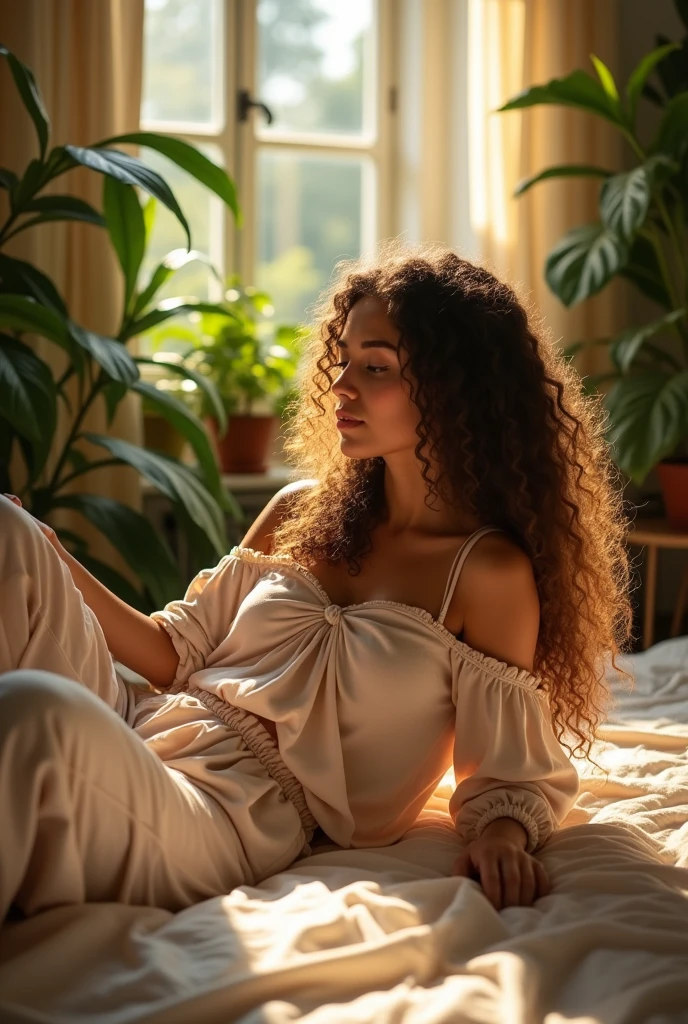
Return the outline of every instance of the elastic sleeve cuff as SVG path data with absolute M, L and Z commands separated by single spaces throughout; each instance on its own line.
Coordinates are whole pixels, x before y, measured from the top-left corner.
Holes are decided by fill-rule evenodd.
M 166 612 L 151 612 L 150 618 L 163 628 L 171 640 L 176 652 L 179 656 L 179 662 L 173 684 L 163 692 L 175 694 L 187 689 L 187 682 L 190 674 L 202 666 L 202 661 L 198 657 L 184 637 L 168 620 Z
M 522 808 L 508 803 L 504 803 L 488 809 L 471 829 L 467 838 L 468 842 L 478 839 L 490 822 L 499 818 L 509 817 L 518 820 L 526 830 L 528 836 L 526 848 L 526 852 L 532 853 L 545 842 L 547 835 L 541 835 L 540 829 L 534 816 Z

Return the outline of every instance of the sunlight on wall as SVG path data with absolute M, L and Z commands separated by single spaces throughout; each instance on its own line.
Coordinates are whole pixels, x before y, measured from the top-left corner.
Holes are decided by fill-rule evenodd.
M 504 250 L 514 241 L 517 210 L 509 200 L 520 175 L 520 113 L 497 114 L 492 112 L 523 88 L 525 0 L 468 0 L 468 40 L 467 97 L 470 222 L 486 258 L 500 263 L 506 254 Z

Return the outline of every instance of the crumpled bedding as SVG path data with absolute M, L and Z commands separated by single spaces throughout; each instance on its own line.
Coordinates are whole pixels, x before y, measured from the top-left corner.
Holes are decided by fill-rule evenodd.
M 688 637 L 678 637 L 623 660 L 635 672 L 636 686 L 630 695 L 609 672 L 618 704 L 599 731 L 592 757 L 610 773 L 606 779 L 592 766 L 576 761 L 581 777 L 581 795 L 560 829 L 538 854 L 551 878 L 552 892 L 532 906 L 494 910 L 476 881 L 448 875 L 459 846 L 446 810 L 454 779 L 448 772 L 414 827 L 396 845 L 372 850 L 343 850 L 329 843 L 256 887 L 245 886 L 176 914 L 154 909 L 102 903 L 58 908 L 26 920 L 9 922 L 0 932 L 0 1021 L 96 1024 L 231 1024 L 279 1024 L 283 1022 L 381 1024 L 572 1024 L 688 1024 Z

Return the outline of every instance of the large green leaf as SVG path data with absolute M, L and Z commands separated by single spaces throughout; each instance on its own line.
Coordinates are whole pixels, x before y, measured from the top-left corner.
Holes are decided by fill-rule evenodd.
M 83 566 L 109 590 L 128 605 L 145 614 L 149 614 L 153 610 L 142 594 L 134 588 L 128 580 L 110 566 L 81 550 L 77 550 L 74 555 Z
M 103 386 L 102 393 L 105 402 L 106 410 L 106 420 L 108 427 L 112 424 L 117 408 L 129 390 L 129 386 L 114 380 L 112 380 Z
M 208 537 L 217 553 L 222 556 L 226 553 L 228 545 L 222 511 L 216 501 L 192 470 L 175 460 L 158 453 L 151 452 L 119 439 L 90 433 L 85 433 L 86 439 L 107 449 L 113 456 L 134 467 L 170 499 L 184 507 L 190 517 Z
M 198 261 L 206 264 L 221 284 L 223 279 L 208 257 L 199 251 L 193 250 L 176 249 L 169 252 L 155 270 L 146 286 L 136 299 L 131 315 L 135 317 L 145 310 L 156 294 L 169 277 L 188 263 Z
M 159 200 L 170 209 L 182 226 L 187 237 L 187 247 L 191 249 L 191 236 L 187 221 L 173 193 L 163 178 L 140 161 L 117 150 L 77 147 L 69 145 L 63 148 L 74 164 L 80 164 L 105 175 L 112 177 L 125 184 L 139 186 Z
M 688 91 L 688 38 L 684 36 L 680 44 L 680 48 L 668 54 L 657 66 L 657 75 L 661 82 L 666 97 L 670 99 L 682 92 Z M 672 40 L 658 32 L 655 36 L 655 45 L 668 45 Z M 674 0 L 674 4 L 679 4 L 683 0 Z
M 94 358 L 114 381 L 130 386 L 138 379 L 140 375 L 137 365 L 123 344 L 116 340 L 102 336 L 70 321 L 70 332 L 75 341 Z
M 122 503 L 108 497 L 88 494 L 75 494 L 55 497 L 53 506 L 75 509 L 80 512 L 99 530 L 106 536 L 130 567 L 134 570 L 150 593 L 156 607 L 161 607 L 182 593 L 184 588 L 174 557 L 167 544 L 148 519 Z
M 675 7 L 684 25 L 688 30 L 688 0 L 675 0 Z
M 10 201 L 12 212 L 17 214 L 23 211 L 26 205 L 43 185 L 46 168 L 40 159 L 32 159 L 25 169 L 21 177 L 11 191 L 10 196 Z M 21 224 L 22 230 L 25 225 Z
M 16 174 L 8 168 L 0 168 L 0 187 L 9 190 L 16 186 L 18 180 Z
M 125 294 L 124 307 L 128 309 L 135 287 L 145 250 L 146 231 L 142 208 L 134 188 L 106 174 L 103 180 L 103 206 L 107 229 L 125 278 Z
M 680 159 L 688 146 L 688 92 L 682 92 L 670 100 L 666 107 L 655 142 L 649 152 L 660 152 Z
M 630 243 L 644 222 L 649 208 L 653 182 L 653 172 L 656 166 L 654 160 L 611 177 L 603 184 L 600 196 L 600 213 L 603 225 Z
M 65 349 L 73 356 L 75 348 L 69 330 L 69 321 L 57 311 L 42 305 L 26 295 L 0 294 L 0 327 L 8 327 L 18 331 L 26 331 L 34 333 L 53 341 Z
M 624 117 L 620 105 L 620 100 L 617 86 L 610 70 L 604 62 L 594 54 L 590 54 L 590 58 L 597 73 L 601 85 L 612 107 L 617 110 L 620 117 Z
M 47 148 L 49 132 L 49 121 L 41 95 L 31 70 L 4 46 L 0 44 L 0 56 L 6 56 L 14 80 L 23 102 L 34 123 L 39 140 L 41 161 L 43 160 Z
M 142 395 L 148 404 L 167 420 L 189 442 L 195 453 L 203 473 L 206 485 L 221 507 L 227 508 L 229 504 L 226 493 L 221 481 L 217 463 L 201 420 L 177 398 L 168 391 L 163 391 L 144 381 L 139 381 L 133 385 L 132 389 Z
M 204 391 L 218 421 L 221 436 L 225 433 L 227 422 L 227 415 L 220 395 L 212 379 L 208 376 L 191 368 L 184 363 L 177 363 L 145 357 L 135 357 L 135 362 L 155 365 L 177 374 L 196 383 L 197 387 Z
M 638 235 L 635 239 L 631 248 L 628 262 L 619 272 L 621 276 L 631 281 L 648 298 L 667 309 L 671 310 L 673 305 L 665 284 L 654 247 L 645 236 Z
M 618 334 L 611 344 L 610 349 L 610 357 L 619 370 L 624 374 L 628 373 L 637 354 L 649 339 L 661 331 L 669 328 L 685 316 L 686 310 L 679 308 L 651 323 L 626 329 Z
M 103 216 L 90 204 L 81 199 L 68 195 L 50 195 L 46 196 L 37 196 L 24 205 L 24 209 L 28 214 L 33 212 L 40 214 L 22 227 L 50 221 L 70 220 L 89 223 L 102 228 L 105 224 Z
M 157 307 L 136 320 L 130 322 L 122 333 L 123 340 L 128 340 L 132 337 L 142 334 L 156 325 L 181 313 L 196 312 L 212 313 L 221 315 L 231 320 L 237 320 L 236 314 L 229 308 L 221 304 L 197 301 L 193 299 L 175 297 L 159 303 Z
M 0 253 L 0 291 L 4 292 L 30 296 L 42 305 L 51 308 L 63 317 L 67 318 L 67 308 L 61 296 L 50 279 L 30 263 Z
M 545 275 L 548 285 L 567 308 L 599 292 L 625 264 L 628 258 L 629 250 L 627 243 L 601 224 L 594 223 L 575 228 L 566 234 L 551 251 L 546 260 Z
M 538 182 L 552 178 L 579 176 L 584 177 L 597 177 L 608 178 L 614 173 L 596 166 L 588 165 L 572 164 L 570 165 L 561 165 L 549 168 L 521 180 L 514 191 L 514 197 L 520 196 Z
M 634 125 L 638 101 L 642 93 L 647 79 L 659 62 L 670 52 L 681 47 L 676 42 L 657 48 L 643 57 L 628 79 L 626 90 L 629 103 L 629 114 L 631 125 Z
M 44 464 L 55 434 L 57 413 L 56 390 L 50 369 L 27 345 L 12 336 L 0 334 L 0 413 L 18 433 L 28 439 L 34 450 L 34 457 L 43 459 Z
M 625 119 L 619 105 L 614 103 L 607 94 L 601 84 L 584 71 L 577 69 L 567 76 L 559 79 L 553 79 L 545 85 L 534 86 L 526 89 L 497 110 L 501 111 L 520 109 L 542 104 L 552 104 L 576 107 L 604 118 L 619 126 L 625 126 Z
M 688 433 L 688 370 L 677 374 L 658 372 L 647 371 L 619 378 L 605 397 L 605 404 L 609 412 L 609 439 L 616 449 L 615 459 L 620 468 L 637 484 L 642 484 L 650 470 L 662 459 L 672 453 Z
M 234 214 L 237 226 L 241 226 L 241 216 L 234 184 L 224 170 L 210 160 L 195 147 L 177 138 L 150 132 L 135 132 L 106 139 L 96 145 L 101 146 L 108 146 L 125 143 L 144 146 L 159 152 L 168 158 L 221 198 Z

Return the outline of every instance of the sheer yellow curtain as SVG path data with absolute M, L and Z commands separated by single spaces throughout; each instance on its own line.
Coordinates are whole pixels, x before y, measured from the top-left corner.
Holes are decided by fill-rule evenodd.
M 2 5 L 0 16 L 0 41 L 32 69 L 42 94 L 51 124 L 51 144 L 87 145 L 112 135 L 138 130 L 142 71 L 144 0 L 23 0 Z M 67 221 L 30 230 L 8 243 L 8 253 L 32 262 L 53 279 L 75 321 L 106 336 L 118 328 L 123 290 L 120 272 L 104 229 Z M 37 155 L 35 129 L 18 98 L 5 61 L 0 63 L 0 164 L 21 173 L 30 159 Z M 110 467 L 94 471 L 73 484 L 86 491 L 112 497 L 138 509 L 141 501 L 138 475 L 127 467 Z M 108 430 L 103 405 L 95 405 L 84 422 L 84 429 L 140 443 L 142 434 L 139 402 L 129 395 Z M 79 168 L 56 180 L 49 191 L 75 194 L 101 209 L 102 176 Z M 118 554 L 102 535 L 80 520 L 79 532 L 89 540 L 91 553 L 129 576 Z M 36 341 L 37 350 L 58 375 L 65 368 L 64 355 L 51 343 Z M 64 420 L 58 424 L 55 452 L 62 448 L 69 424 Z M 104 450 L 87 445 L 85 453 L 97 458 L 108 457 Z M 46 470 L 54 468 L 54 456 Z M 60 522 L 69 525 L 66 515 Z
M 609 335 L 624 326 L 625 285 L 617 280 L 596 297 L 567 311 L 543 280 L 546 254 L 568 229 L 597 219 L 598 180 L 573 178 L 542 182 L 518 199 L 511 198 L 519 179 L 555 164 L 590 163 L 620 171 L 622 158 L 620 134 L 604 121 L 571 108 L 543 105 L 521 112 L 491 113 L 522 90 L 580 68 L 594 74 L 589 54 L 600 56 L 618 80 L 619 0 L 472 0 L 468 0 L 468 134 L 471 226 L 480 254 L 495 272 L 520 285 L 543 316 L 554 337 L 566 344 L 578 339 Z M 608 368 L 606 351 L 596 347 L 578 355 L 575 365 L 583 375 Z

